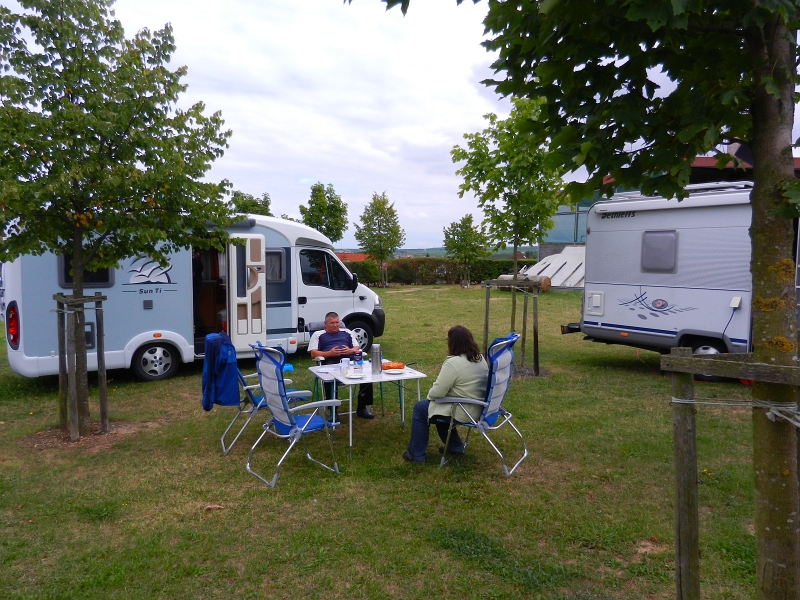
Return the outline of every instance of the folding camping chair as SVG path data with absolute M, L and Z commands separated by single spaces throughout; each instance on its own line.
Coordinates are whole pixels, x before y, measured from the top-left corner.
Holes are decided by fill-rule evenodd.
M 510 476 L 529 454 L 523 437 L 512 421 L 512 414 L 503 408 L 502 404 L 508 389 L 513 369 L 513 346 L 520 336 L 513 332 L 506 337 L 493 340 L 489 347 L 487 359 L 489 367 L 487 388 L 484 400 L 478 400 L 466 398 L 446 397 L 434 400 L 438 403 L 451 404 L 452 408 L 447 438 L 440 466 L 444 466 L 451 433 L 456 426 L 468 427 L 465 446 L 473 429 L 482 435 L 500 457 L 503 470 L 506 476 Z M 502 453 L 486 433 L 497 430 L 506 424 L 510 425 L 521 441 L 523 449 L 522 457 L 509 469 Z M 455 420 L 456 408 L 463 408 L 469 404 L 484 406 L 477 421 L 465 410 L 458 412 L 467 416 L 469 420 L 464 422 Z
M 307 434 L 322 430 L 325 430 L 334 466 L 329 466 L 313 458 L 310 454 L 304 440 L 303 443 L 306 457 L 326 469 L 338 474 L 339 470 L 334 454 L 330 430 L 337 424 L 328 420 L 325 408 L 338 406 L 342 403 L 337 400 L 325 400 L 290 406 L 292 399 L 311 395 L 310 390 L 287 391 L 284 384 L 283 369 L 286 359 L 284 350 L 279 347 L 264 347 L 259 343 L 253 346 L 256 355 L 256 365 L 259 384 L 263 397 L 263 401 L 271 416 L 263 426 L 263 431 L 251 448 L 245 469 L 270 487 L 275 487 L 280 466 L 295 444 Z M 267 433 L 289 442 L 289 448 L 285 451 L 276 465 L 273 477 L 269 481 L 251 467 L 253 453 Z M 310 409 L 311 414 L 299 414 Z
M 255 415 L 261 410 L 266 408 L 266 404 L 260 387 L 257 381 L 257 373 L 245 375 L 237 369 L 240 396 L 239 400 L 238 411 L 220 439 L 222 447 L 223 455 L 227 455 Z M 225 439 L 228 434 L 238 419 L 243 413 L 248 415 L 245 421 L 229 445 L 226 446 Z M 293 366 L 288 363 L 283 366 L 284 373 L 293 371 Z M 284 379 L 284 384 L 291 384 L 292 380 L 288 379 Z M 256 383 L 248 383 L 248 381 L 253 381 Z M 295 390 L 286 390 L 290 392 Z

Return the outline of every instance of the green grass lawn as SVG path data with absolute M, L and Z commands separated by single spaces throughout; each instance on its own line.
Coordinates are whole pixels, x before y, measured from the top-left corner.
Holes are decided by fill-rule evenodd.
M 660 374 L 658 354 L 585 342 L 579 334 L 560 336 L 559 325 L 579 318 L 580 294 L 550 292 L 539 297 L 540 363 L 548 377 L 513 380 L 506 404 L 527 441 L 531 455 L 510 479 L 503 475 L 497 458 L 482 438 L 472 437 L 466 456 L 439 469 L 436 434 L 432 432 L 427 464 L 410 466 L 400 459 L 409 433 L 401 431 L 396 393 L 386 391 L 386 416 L 354 423 L 353 459 L 347 459 L 347 426 L 337 432 L 335 447 L 341 472 L 338 477 L 307 461 L 299 448 L 284 462 L 276 488 L 271 490 L 243 470 L 247 454 L 260 429 L 252 425 L 228 457 L 221 454 L 219 438 L 233 414 L 229 407 L 205 413 L 200 406 L 200 365 L 184 366 L 177 377 L 165 382 L 141 384 L 124 371 L 110 373 L 110 417 L 116 426 L 139 427 L 134 433 L 108 435 L 101 446 L 37 444 L 58 421 L 56 378 L 25 379 L 10 372 L 2 350 L 0 372 L 0 598 L 488 598 L 633 599 L 674 597 L 673 486 L 670 380 Z M 701 520 L 701 585 L 706 598 L 754 598 L 753 484 L 749 409 L 699 406 L 697 417 Z M 425 394 L 446 354 L 446 332 L 451 325 L 464 324 L 481 340 L 485 294 L 481 288 L 431 287 L 389 289 L 382 294 L 387 317 L 386 333 L 380 340 L 385 358 L 410 362 L 430 376 L 421 384 Z M 495 292 L 491 302 L 491 336 L 508 333 L 511 295 Z M 750 391 L 739 384 L 696 384 L 697 396 L 747 397 Z M 257 465 L 269 474 L 286 445 L 272 438 L 261 445 Z M 307 353 L 290 358 L 296 369 L 294 387 L 312 386 Z M 325 436 L 310 436 L 310 451 L 324 457 Z M 501 446 L 513 455 L 515 436 L 500 436 Z

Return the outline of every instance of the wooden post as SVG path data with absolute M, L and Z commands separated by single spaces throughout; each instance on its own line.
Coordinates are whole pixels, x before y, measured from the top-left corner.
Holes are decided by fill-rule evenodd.
M 489 318 L 490 294 L 491 285 L 487 284 L 486 286 L 485 309 L 484 327 L 483 338 L 483 353 L 486 357 L 488 350 L 488 340 Z
M 102 301 L 102 294 L 96 291 L 95 312 L 96 334 L 96 351 L 98 371 L 98 388 L 101 429 L 102 433 L 110 433 L 110 426 L 108 416 L 107 387 L 107 381 L 104 351 L 104 327 Z
M 539 355 L 538 332 L 538 294 L 533 294 L 533 344 L 534 376 L 540 376 L 539 363 Z
M 673 403 L 672 413 L 674 458 L 676 490 L 675 544 L 676 558 L 675 564 L 676 600 L 700 600 L 699 565 L 698 471 L 697 464 L 695 409 L 693 404 Z M 672 394 L 675 399 L 694 400 L 693 374 L 672 372 Z M 688 358 L 692 356 L 691 348 L 672 348 L 671 356 Z
M 67 314 L 67 366 L 69 375 L 68 388 L 68 404 L 70 437 L 72 441 L 77 441 L 80 437 L 79 420 L 75 371 L 75 312 L 71 307 Z
M 528 301 L 528 291 L 526 286 L 523 293 L 524 294 L 523 307 L 523 318 L 521 340 L 521 353 L 520 368 L 524 370 L 525 361 L 526 339 L 527 323 Z
M 59 406 L 60 428 L 62 432 L 66 433 L 69 428 L 68 393 L 67 389 L 68 381 L 66 350 L 66 305 L 57 299 L 56 304 L 58 351 L 59 377 Z

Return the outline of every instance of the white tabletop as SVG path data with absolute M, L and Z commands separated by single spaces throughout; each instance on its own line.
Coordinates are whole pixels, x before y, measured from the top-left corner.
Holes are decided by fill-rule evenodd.
M 377 383 L 396 382 L 404 380 L 427 378 L 427 375 L 417 370 L 406 367 L 402 370 L 402 373 L 388 373 L 382 370 L 380 374 L 373 374 L 371 370 L 371 365 L 370 361 L 364 361 L 363 372 L 363 377 L 357 378 L 345 376 L 340 369 L 335 370 L 330 373 L 339 384 L 346 385 L 353 385 L 365 383 Z

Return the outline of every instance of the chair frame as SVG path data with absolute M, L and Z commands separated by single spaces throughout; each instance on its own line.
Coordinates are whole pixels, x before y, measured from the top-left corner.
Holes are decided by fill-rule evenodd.
M 223 455 L 227 455 L 258 411 L 266 407 L 264 396 L 257 400 L 254 390 L 260 390 L 258 383 L 252 384 L 248 384 L 247 380 L 257 378 L 258 374 L 255 373 L 244 375 L 239 370 L 238 374 L 240 389 L 243 393 L 243 397 L 241 397 L 238 411 L 229 425 L 222 435 L 220 439 Z M 226 446 L 225 439 L 231 429 L 242 414 L 247 414 L 248 416 L 244 423 L 237 433 L 232 441 Z
M 513 415 L 502 407 L 508 390 L 513 369 L 513 345 L 520 336 L 514 332 L 503 338 L 498 338 L 493 341 L 488 350 L 489 366 L 489 374 L 486 395 L 484 400 L 454 397 L 447 397 L 436 399 L 435 403 L 452 404 L 448 433 L 439 467 L 444 467 L 447 461 L 447 451 L 451 434 L 455 427 L 462 426 L 467 428 L 467 434 L 465 440 L 465 449 L 473 429 L 482 435 L 500 458 L 503 471 L 506 476 L 510 477 L 528 455 L 528 449 L 523 436 L 511 420 Z M 505 457 L 486 432 L 495 431 L 507 424 L 511 426 L 522 444 L 522 456 L 509 469 Z M 488 412 L 492 404 L 492 398 L 496 395 L 497 375 L 497 359 L 505 352 L 510 352 L 511 358 L 508 367 L 508 377 L 499 384 L 506 387 L 502 392 L 502 397 L 495 412 Z M 476 421 L 465 409 L 465 405 L 479 405 L 483 407 L 481 414 Z M 468 422 L 455 421 L 455 414 L 458 407 L 462 408 L 469 420 Z
M 263 431 L 251 448 L 246 463 L 246 470 L 271 488 L 275 487 L 280 466 L 298 441 L 302 440 L 306 458 L 328 470 L 338 475 L 340 471 L 334 454 L 331 430 L 338 424 L 328 420 L 325 408 L 338 406 L 342 403 L 337 400 L 314 401 L 294 406 L 289 405 L 290 401 L 311 396 L 311 390 L 299 390 L 287 392 L 285 388 L 282 368 L 285 363 L 285 353 L 281 347 L 265 348 L 258 342 L 253 348 L 256 354 L 259 383 L 263 396 L 263 404 L 269 409 L 267 390 L 264 389 L 263 378 L 265 374 L 260 365 L 262 360 L 270 360 L 276 368 L 279 375 L 276 379 L 278 391 L 282 406 L 280 408 L 290 422 L 279 424 L 285 429 L 289 428 L 284 434 L 279 431 L 275 416 L 271 413 L 270 417 L 263 426 Z M 254 451 L 268 433 L 278 438 L 289 441 L 289 446 L 276 464 L 275 471 L 271 479 L 266 478 L 254 470 L 251 465 Z M 304 434 L 318 431 L 318 421 L 314 422 L 315 417 L 321 418 L 323 428 L 326 434 L 332 458 L 332 467 L 312 457 L 303 438 Z M 300 411 L 313 410 L 310 415 L 303 415 L 302 424 L 298 423 L 297 416 L 301 416 Z M 313 422 L 317 426 L 313 429 L 306 431 Z M 277 359 L 270 355 L 277 354 Z

